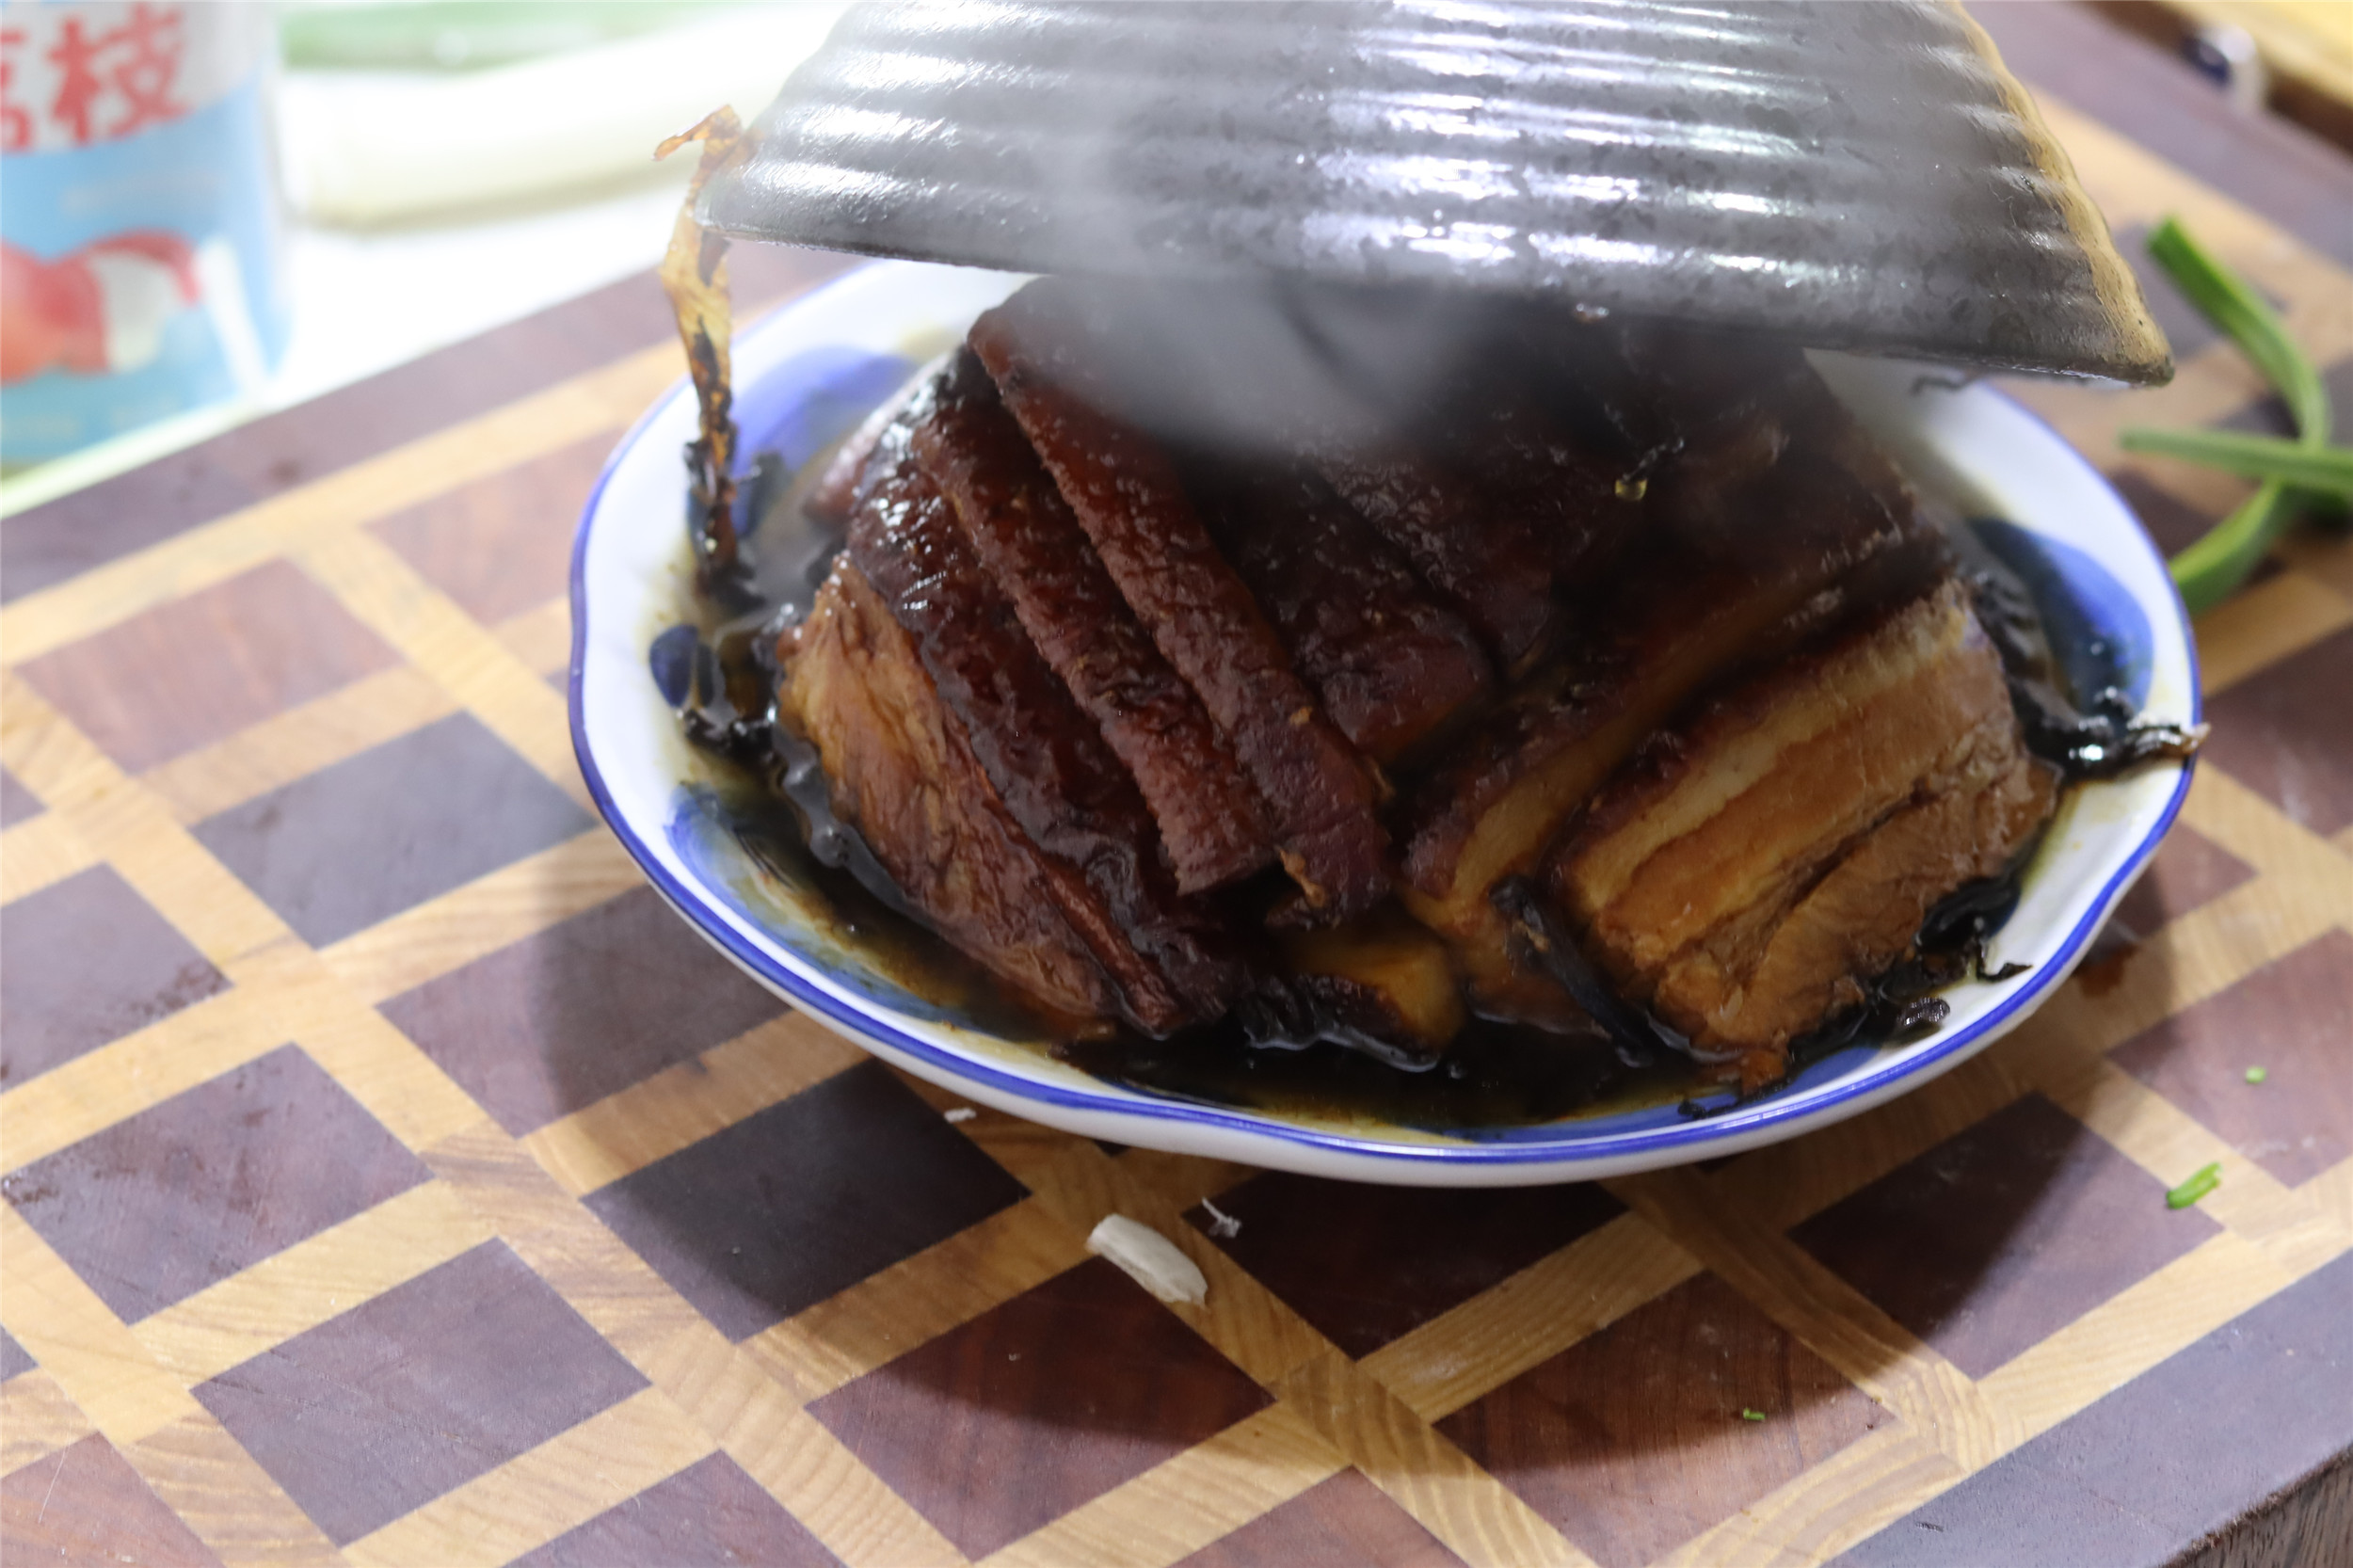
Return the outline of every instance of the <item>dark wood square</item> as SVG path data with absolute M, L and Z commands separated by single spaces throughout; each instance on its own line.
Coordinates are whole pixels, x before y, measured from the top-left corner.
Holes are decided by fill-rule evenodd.
M 0 1179 L 0 1191 L 120 1319 L 134 1322 L 429 1178 L 425 1166 L 297 1047 L 288 1046 L 159 1104 Z
M 1028 1191 L 876 1062 L 849 1069 L 589 1195 L 587 1205 L 726 1335 L 742 1339 L 1023 1199 Z
M 1443 1420 L 1438 1428 L 1606 1568 L 1635 1568 L 1714 1526 L 1842 1448 L 1889 1416 L 1840 1374 L 1716 1276 L 1705 1273 L 1682 1284 Z
M 593 821 L 578 805 L 507 748 L 471 714 L 458 713 L 344 760 L 200 823 L 195 836 L 313 946 L 329 943 L 587 829 Z
M 0 1382 L 4 1382 L 34 1368 L 38 1364 L 30 1353 L 4 1329 L 0 1329 Z
M 650 888 L 640 888 L 397 997 L 380 1009 L 514 1134 L 520 1135 L 777 1016 L 785 1006 L 711 949 Z
M 613 444 L 609 436 L 600 435 L 525 462 L 371 525 L 374 532 L 428 580 L 481 622 L 497 622 L 566 593 L 573 536 L 582 507 Z
M 2218 428 L 2290 438 L 2297 434 L 2294 417 L 2284 401 L 2275 392 L 2259 397 L 2215 424 Z M 2339 411 L 2336 423 L 2339 433 L 2344 429 L 2342 410 L 2353 406 L 2353 357 L 2346 357 L 2322 368 L 2321 378 L 2330 397 L 2332 410 Z
M 42 812 L 46 808 L 39 797 L 5 768 L 0 768 L 0 829 L 15 825 Z
M 100 864 L 0 908 L 0 1083 L 14 1086 L 227 988 L 228 981 L 201 953 L 110 868 Z
M 2201 758 L 2265 796 L 2295 821 L 2318 834 L 2332 835 L 2353 822 L 2353 724 L 2346 721 L 2345 670 L 2353 667 L 2353 629 L 2345 629 L 2237 682 L 2208 703 L 2206 716 L 2213 727 Z
M 646 1380 L 503 1243 L 491 1240 L 198 1386 L 195 1395 L 338 1545 L 357 1539 L 569 1428 L 646 1386 Z
M 2353 933 L 2332 931 L 2131 1039 L 2113 1052 L 2110 1060 L 2233 1144 L 2281 1181 L 2297 1185 L 2353 1154 Z M 2265 1082 L 2249 1085 L 2244 1075 L 2250 1065 L 2265 1068 Z
M 280 560 L 161 606 L 22 665 L 22 675 L 127 772 L 137 773 L 400 662 L 396 653 L 297 568 Z
M 838 1568 L 840 1560 L 725 1454 L 714 1453 L 509 1564 L 509 1568 L 719 1568 L 754 1564 L 766 1568 Z
M 1623 1212 L 1623 1205 L 1592 1183 L 1495 1190 L 1394 1189 L 1269 1173 L 1214 1200 L 1242 1228 L 1218 1244 L 1352 1357 L 1361 1357 L 1484 1290 Z M 1197 1208 L 1188 1217 L 1206 1231 L 1212 1217 Z
M 2256 874 L 2253 869 L 2187 825 L 2175 823 L 2153 861 L 2110 918 L 2123 927 L 2129 940 L 2146 940 L 2170 921 L 2243 885 Z
M 0 1555 L 14 1568 L 55 1564 L 72 1568 L 115 1568 L 129 1562 L 147 1568 L 219 1568 L 219 1560 L 102 1435 L 93 1434 L 0 1478 Z
M 2353 1319 L 2353 1256 L 2340 1256 L 1965 1480 L 1836 1559 L 1840 1568 L 1978 1568 L 1982 1564 L 2063 1564 L 2067 1568 L 2153 1568 L 2158 1564 L 2262 1564 L 2291 1568 L 2339 1568 L 2353 1561 L 2353 1522 L 2342 1506 L 2345 1456 L 2353 1450 L 2353 1352 L 2344 1329 Z M 2249 1528 L 2247 1519 L 2300 1488 L 2304 1502 Z
M 820 1399 L 809 1410 L 967 1556 L 978 1560 L 1268 1405 L 1265 1392 L 1113 1266 L 1093 1258 Z
M 2126 467 L 2105 475 L 2128 504 L 2161 552 L 2169 555 L 2187 548 L 2217 521 L 2215 516 L 2180 499 L 2139 471 Z
M 1456 1568 L 1463 1560 L 1357 1470 L 1349 1467 L 1182 1560 L 1180 1568 Z
M 1984 1375 L 2212 1236 L 2219 1226 L 2195 1208 L 2169 1209 L 2165 1186 L 2041 1095 L 2030 1095 L 1914 1159 L 1793 1230 L 1792 1238 L 1904 1326 L 1972 1377 Z

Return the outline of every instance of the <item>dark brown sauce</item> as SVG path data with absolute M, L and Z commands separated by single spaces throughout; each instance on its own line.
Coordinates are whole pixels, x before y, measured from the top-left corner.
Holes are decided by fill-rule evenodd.
M 1672 1031 L 1636 1010 L 1605 1007 L 1589 1033 L 1565 1034 L 1476 1019 L 1434 1064 L 1414 1067 L 1324 1039 L 1304 1043 L 1252 1032 L 1248 1010 L 1164 1039 L 1057 1020 L 925 927 L 856 833 L 833 816 L 813 750 L 777 717 L 776 636 L 804 615 L 839 540 L 803 516 L 802 502 L 828 455 L 822 453 L 793 476 L 768 459 L 744 494 L 750 559 L 724 605 L 705 601 L 690 696 L 680 711 L 685 731 L 728 777 L 703 804 L 746 855 L 789 886 L 809 888 L 831 912 L 841 945 L 937 1016 L 1009 1039 L 1032 1043 L 1104 1081 L 1181 1100 L 1338 1122 L 1443 1129 L 1524 1126 L 1679 1102 L 1686 1115 L 1712 1115 L 1752 1097 L 1719 1083 Z M 1950 525 L 2006 664 L 2029 748 L 2059 767 L 2072 786 L 2154 756 L 2181 756 L 2196 738 L 2137 725 L 2116 692 L 2076 693 L 2042 630 L 2031 586 L 1961 524 Z M 1833 1053 L 1920 1039 L 1941 1026 L 1949 1009 L 1936 991 L 1966 977 L 2007 979 L 2018 969 L 1984 970 L 1984 944 L 2015 909 L 2032 847 L 1999 876 L 1961 888 L 1929 912 L 1913 954 L 1870 984 L 1866 1000 L 1791 1045 L 1789 1077 Z

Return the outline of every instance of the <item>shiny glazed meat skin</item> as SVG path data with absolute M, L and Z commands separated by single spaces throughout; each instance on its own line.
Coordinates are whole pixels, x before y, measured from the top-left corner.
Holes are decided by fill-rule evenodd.
M 1132 775 L 1155 816 L 1182 892 L 1191 893 L 1229 883 L 1273 861 L 1269 810 L 1193 693 L 1161 657 L 1105 572 L 1092 546 L 969 351 L 959 354 L 932 409 L 912 433 L 917 460 L 951 499 L 966 537 L 1007 595 L 1031 639 L 1100 728 L 1103 737 Z
M 1122 1001 L 1057 904 L 1037 895 L 1049 872 L 1043 857 L 1006 811 L 941 704 L 908 636 L 855 567 L 840 559 L 819 592 L 808 617 L 790 638 L 778 699 L 785 717 L 820 753 L 837 816 L 858 832 L 901 890 L 945 938 L 1046 1007 L 1073 1020 L 1114 1016 Z
M 969 340 L 1125 598 L 1170 664 L 1193 685 L 1275 816 L 1280 857 L 1304 896 L 1307 918 L 1330 922 L 1369 909 L 1387 896 L 1386 836 L 1374 813 L 1376 788 L 1369 770 L 1297 676 L 1280 639 L 1196 517 L 1174 467 L 1155 443 L 1087 400 L 1088 367 L 1077 325 L 1062 316 L 1059 295 L 1050 282 L 1033 286 L 980 318 Z
M 1491 691 L 1495 682 L 1490 663 L 1466 626 L 1435 600 L 1354 514 L 1308 472 L 1296 468 L 1281 472 L 1196 477 L 1212 532 L 1290 648 L 1299 672 L 1311 682 L 1341 733 L 1377 764 L 1396 763 Z
M 929 394 L 919 396 L 879 446 L 849 530 L 848 556 L 911 638 L 934 686 L 999 798 L 1047 863 L 1041 883 L 1112 981 L 1129 1020 L 1153 1035 L 1222 1015 L 1241 992 L 1243 977 L 1228 935 L 1211 916 L 1183 902 L 1160 856 L 1158 835 L 1134 784 L 1092 723 L 1030 642 L 1005 599 L 953 521 L 949 504 L 916 463 L 906 435 L 930 413 Z

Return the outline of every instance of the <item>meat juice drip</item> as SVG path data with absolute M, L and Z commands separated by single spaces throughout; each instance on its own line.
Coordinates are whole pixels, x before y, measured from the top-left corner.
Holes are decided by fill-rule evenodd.
M 1369 1054 L 1323 1041 L 1306 1046 L 1252 1039 L 1231 1019 L 1157 1041 L 1127 1033 L 1056 1046 L 1056 1057 L 1117 1086 L 1200 1104 L 1304 1116 L 1345 1124 L 1382 1124 L 1433 1131 L 1536 1125 L 1567 1117 L 1674 1103 L 1690 1090 L 1688 1064 L 1664 1061 L 1629 1064 L 1600 1033 L 1581 1038 L 1479 1019 L 1465 1029 L 1434 1066 L 1406 1071 Z

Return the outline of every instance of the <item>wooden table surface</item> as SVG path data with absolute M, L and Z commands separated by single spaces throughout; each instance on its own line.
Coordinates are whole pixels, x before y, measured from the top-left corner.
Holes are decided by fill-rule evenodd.
M 456 1564 L 1356 1563 L 2345 1564 L 2353 1544 L 2353 542 L 2305 535 L 2199 631 L 2215 737 L 2180 825 L 2085 971 L 2025 1029 L 1932 1086 L 1834 1129 L 1724 1162 L 1593 1186 L 1458 1195 L 1341 1186 L 1075 1140 L 955 1102 L 873 1063 L 737 977 L 657 901 L 591 812 L 567 739 L 565 565 L 574 516 L 616 437 L 680 369 L 657 289 L 641 277 L 0 524 L 0 1548 L 10 1568 L 40 1562 Z M 2172 212 L 2272 295 L 2353 406 L 2353 168 L 2279 127 L 2218 114 L 2191 79 L 2078 12 L 1989 11 L 2127 248 Z M 2233 483 L 2116 452 L 2122 421 L 2269 427 L 2281 416 L 2248 366 L 2152 279 L 2183 373 L 2160 392 L 2028 392 L 2175 545 L 2236 499 Z M 1163 1307 L 1081 1244 L 1112 1209 L 1180 1238 L 1211 1280 L 1206 1306 Z M 744 298 L 782 299 L 847 264 L 809 254 L 738 251 Z M 2177 1212 L 2165 1190 L 2213 1160 L 2220 1189 Z M 1211 1240 L 1204 1197 L 1242 1224 Z

